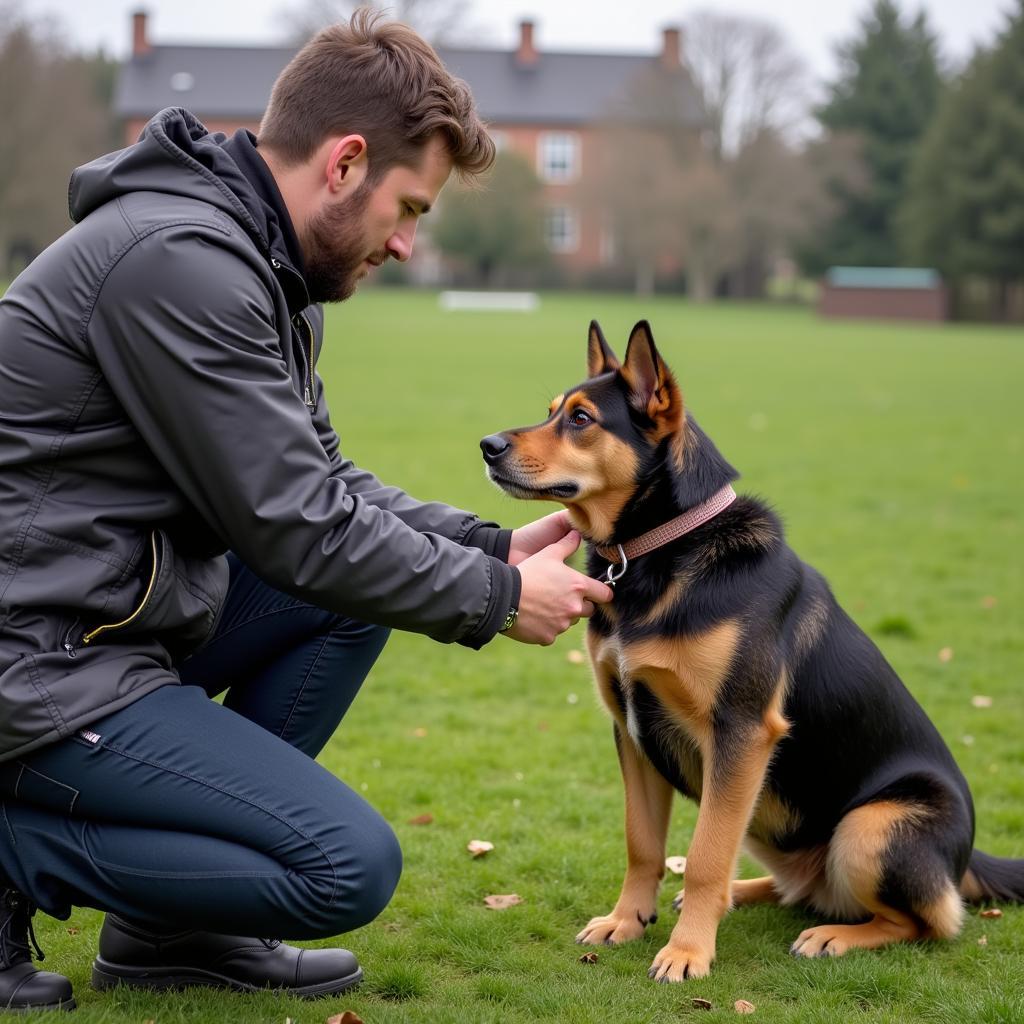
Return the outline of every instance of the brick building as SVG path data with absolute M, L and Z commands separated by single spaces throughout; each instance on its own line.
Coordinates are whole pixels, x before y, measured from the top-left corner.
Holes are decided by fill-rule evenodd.
M 701 130 L 699 99 L 681 60 L 681 30 L 671 27 L 663 30 L 660 50 L 649 55 L 546 52 L 537 45 L 534 22 L 521 21 L 515 50 L 438 47 L 439 54 L 452 72 L 467 81 L 498 145 L 520 153 L 532 164 L 544 184 L 547 243 L 570 277 L 611 262 L 615 243 L 599 212 L 585 209 L 582 197 L 601 145 L 598 124 L 638 78 L 656 67 L 664 74 L 695 133 Z M 119 72 L 114 109 L 123 122 L 126 144 L 134 141 L 151 115 L 170 105 L 190 108 L 212 131 L 232 132 L 241 125 L 255 131 L 277 75 L 294 53 L 295 47 L 270 47 L 156 44 L 149 37 L 147 13 L 132 14 L 132 53 Z

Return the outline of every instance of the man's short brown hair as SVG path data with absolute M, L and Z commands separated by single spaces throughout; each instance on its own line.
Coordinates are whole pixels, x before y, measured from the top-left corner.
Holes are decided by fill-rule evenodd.
M 366 138 L 370 180 L 376 181 L 393 166 L 418 166 L 425 146 L 433 136 L 441 137 L 459 175 L 464 179 L 484 173 L 494 161 L 495 147 L 478 115 L 468 85 L 448 72 L 431 46 L 408 25 L 383 20 L 379 13 L 363 6 L 347 22 L 324 28 L 299 51 L 278 77 L 259 130 L 259 141 L 287 164 L 303 163 L 330 135 L 359 134 Z

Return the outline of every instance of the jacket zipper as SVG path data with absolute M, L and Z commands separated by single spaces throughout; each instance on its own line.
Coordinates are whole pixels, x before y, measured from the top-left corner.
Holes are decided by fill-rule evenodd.
M 306 378 L 304 398 L 304 402 L 307 407 L 315 410 L 316 404 L 314 397 L 315 392 L 313 371 L 315 354 L 315 340 L 313 327 L 304 313 L 300 313 L 298 317 L 305 325 L 308 333 L 309 353 L 306 362 Z
M 103 633 L 127 626 L 139 616 L 149 601 L 155 585 L 158 568 L 156 531 L 151 533 L 152 569 L 148 585 L 140 603 L 128 617 L 118 623 L 101 625 L 84 634 L 78 642 L 82 645 L 87 645 Z M 66 634 L 63 646 L 69 658 L 75 658 L 77 654 L 77 649 L 70 637 L 75 625 Z
M 307 329 L 309 342 L 309 350 L 308 359 L 303 349 L 303 358 L 305 363 L 304 404 L 309 408 L 315 411 L 316 407 L 314 380 L 314 332 L 312 326 L 304 313 L 300 313 L 293 319 L 297 327 L 299 318 L 305 323 Z M 274 270 L 285 269 L 300 279 L 305 290 L 305 281 L 290 267 L 286 267 L 275 257 L 271 257 L 270 262 Z M 306 294 L 307 302 L 309 297 L 307 290 Z

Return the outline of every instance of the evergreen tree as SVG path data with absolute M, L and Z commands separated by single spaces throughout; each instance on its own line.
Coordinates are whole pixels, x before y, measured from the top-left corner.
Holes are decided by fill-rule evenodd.
M 1016 11 L 991 49 L 978 51 L 941 104 L 934 123 L 922 141 L 913 164 L 907 200 L 901 220 L 906 250 L 910 258 L 939 268 L 954 283 L 972 275 L 985 278 L 996 284 L 996 315 L 1004 316 L 1010 283 L 1024 279 L 1024 0 L 1018 0 Z
M 876 0 L 870 12 L 861 24 L 860 35 L 839 47 L 840 72 L 837 80 L 829 86 L 829 99 L 817 113 L 820 122 L 833 137 L 855 136 L 866 173 L 862 188 L 851 187 L 848 180 L 835 179 L 828 184 L 836 203 L 837 214 L 820 238 L 810 260 L 818 270 L 830 264 L 882 266 L 900 263 L 896 216 L 905 194 L 907 173 L 914 145 L 928 127 L 940 96 L 942 81 L 938 66 L 936 41 L 922 12 L 911 22 L 905 23 L 894 0 Z

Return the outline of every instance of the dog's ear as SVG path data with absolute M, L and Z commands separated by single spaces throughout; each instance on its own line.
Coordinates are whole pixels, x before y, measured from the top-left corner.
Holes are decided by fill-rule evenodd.
M 631 333 L 621 374 L 631 389 L 633 405 L 652 420 L 661 423 L 666 433 L 674 431 L 682 421 L 683 406 L 681 393 L 672 374 L 656 349 L 648 321 L 639 321 Z
M 596 320 L 592 320 L 589 327 L 588 346 L 588 377 L 593 377 L 619 369 L 621 364 L 608 344 L 599 325 Z

